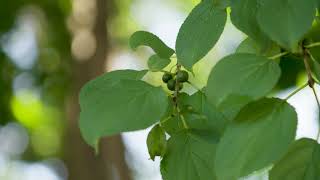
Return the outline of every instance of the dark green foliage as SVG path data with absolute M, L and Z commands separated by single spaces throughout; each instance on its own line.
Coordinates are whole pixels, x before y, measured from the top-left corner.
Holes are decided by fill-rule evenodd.
M 276 163 L 273 167 L 270 172 L 270 180 L 315 180 L 319 179 L 320 175 L 320 146 L 317 141 L 312 139 L 304 138 L 296 141 L 291 145 L 287 153 L 283 156 L 281 160 Z
M 169 58 L 175 52 L 165 44 L 155 35 L 151 33 L 144 31 L 138 31 L 133 34 L 130 39 L 130 47 L 135 50 L 137 47 L 142 46 L 142 45 L 151 47 L 157 54 L 160 58 Z
M 100 137 L 146 128 L 156 123 L 148 136 L 147 143 L 151 159 L 161 156 L 161 172 L 164 180 L 236 180 L 273 165 L 269 179 L 274 180 L 310 180 L 319 180 L 319 145 L 315 140 L 304 139 L 294 142 L 297 128 L 297 115 L 294 108 L 287 103 L 288 99 L 308 84 L 300 88 L 285 99 L 270 98 L 270 93 L 277 89 L 292 87 L 301 72 L 307 73 L 309 85 L 313 89 L 314 76 L 320 80 L 320 55 L 317 51 L 320 45 L 319 26 L 312 27 L 317 5 L 314 0 L 307 1 L 297 0 L 234 0 L 230 1 L 226 0 L 202 0 L 192 11 L 180 28 L 176 43 L 177 65 L 168 72 L 163 70 L 169 63 L 174 51 L 163 43 L 159 38 L 148 32 L 138 31 L 130 38 L 130 45 L 134 49 L 141 45 L 148 45 L 157 53 L 148 60 L 149 71 L 165 71 L 161 79 L 171 92 L 150 85 L 140 80 L 145 72 L 133 71 L 128 70 L 108 73 L 88 83 L 83 89 L 80 95 L 81 112 L 80 117 L 80 126 L 83 136 L 90 145 L 95 146 Z M 249 36 L 239 46 L 236 53 L 224 57 L 212 69 L 207 82 L 207 86 L 201 90 L 189 82 L 189 74 L 183 68 L 192 73 L 192 67 L 212 49 L 222 34 L 227 17 L 226 8 L 231 5 L 231 20 L 234 25 Z M 192 94 L 180 92 L 186 82 L 199 91 Z M 166 133 L 171 135 L 167 143 Z
M 171 60 L 168 58 L 162 58 L 157 55 L 154 55 L 150 57 L 148 61 L 148 66 L 150 70 L 151 71 L 155 71 L 153 72 L 160 71 L 168 65 L 170 64 Z
M 271 41 L 263 31 L 259 25 L 256 16 L 257 18 L 258 9 L 260 5 L 258 0 L 231 0 L 231 9 L 232 7 L 231 17 L 232 23 L 238 28 L 249 36 L 255 43 L 259 44 L 260 47 L 259 52 L 264 52 L 271 48 L 272 43 Z
M 192 132 L 182 132 L 174 135 L 169 139 L 167 152 L 162 161 L 161 162 L 161 171 L 164 180 L 203 180 L 216 179 L 215 177 L 214 166 L 212 162 L 214 161 L 216 148 L 217 144 L 217 139 L 209 134 Z
M 264 99 L 251 103 L 244 107 L 225 132 L 218 145 L 215 163 L 218 179 L 235 179 L 246 176 L 255 171 L 268 166 L 280 159 L 280 158 L 287 150 L 290 144 L 295 139 L 297 124 L 297 116 L 293 107 L 292 107 L 284 101 L 277 99 Z
M 16 73 L 17 70 L 7 57 L 0 51 L 0 68 L 1 66 L 0 73 L 0 90 L 1 94 L 0 99 L 0 125 L 6 124 L 8 122 L 13 120 L 12 114 L 10 108 L 10 101 L 12 94 L 13 89 L 11 83 L 12 85 L 13 78 Z
M 166 151 L 167 145 L 166 135 L 164 130 L 158 125 L 155 125 L 151 130 L 148 135 L 147 140 L 147 144 L 150 157 L 153 161 L 157 155 L 158 156 L 163 157 Z
M 280 68 L 276 62 L 262 56 L 258 56 L 254 54 L 238 53 L 240 54 L 234 54 L 226 57 L 216 64 L 209 77 L 206 92 L 209 101 L 217 107 L 227 117 L 232 120 L 243 106 L 252 101 L 260 98 L 268 94 L 276 84 L 281 74 Z
M 206 55 L 214 46 L 218 40 L 224 28 L 226 22 L 227 16 L 226 10 L 218 8 L 214 6 L 214 2 L 210 0 L 203 0 L 200 4 L 195 7 L 189 15 L 181 27 L 178 34 L 176 42 L 176 51 L 178 60 L 183 66 L 189 70 L 191 70 L 194 64 Z
M 281 46 L 291 51 L 297 51 L 299 41 L 301 41 L 304 36 L 310 29 L 316 13 L 316 4 L 315 0 L 310 0 L 306 3 L 305 1 L 297 0 L 260 0 L 260 6 L 256 17 L 261 28 L 272 40 L 276 42 Z

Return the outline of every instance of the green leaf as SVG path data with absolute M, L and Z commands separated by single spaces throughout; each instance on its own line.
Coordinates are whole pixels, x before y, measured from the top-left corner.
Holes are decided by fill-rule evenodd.
M 312 22 L 315 16 L 316 12 L 316 4 L 315 0 L 310 0 L 306 3 L 305 1 L 299 0 L 260 0 L 260 7 L 257 16 L 258 22 L 263 31 L 274 41 L 280 45 L 288 50 L 297 51 L 298 44 L 299 42 L 312 26 Z
M 230 0 L 213 0 L 214 6 L 215 8 L 219 8 L 224 9 L 230 6 Z
M 171 98 L 172 97 L 168 97 L 168 101 L 167 108 L 165 115 L 161 118 L 160 123 L 161 121 L 161 125 L 166 132 L 170 135 L 172 135 L 182 131 L 185 130 L 182 123 L 180 119 L 178 119 L 176 109 L 174 108 L 174 104 Z
M 205 116 L 207 118 L 202 120 L 204 121 L 202 125 L 204 127 L 199 127 L 196 129 L 200 129 L 213 131 L 219 134 L 222 134 L 228 122 L 222 113 L 218 111 L 218 109 L 211 103 L 207 100 L 207 98 L 203 92 L 199 91 L 190 96 L 188 95 L 183 95 L 179 98 L 180 102 L 183 106 L 190 106 L 192 107 L 194 112 L 198 113 Z
M 181 110 L 180 115 L 182 115 L 185 120 L 187 124 L 189 129 L 197 130 L 201 130 L 207 132 L 211 132 L 220 135 L 222 134 L 224 129 L 228 122 L 224 116 L 215 108 L 215 106 L 208 102 L 203 92 L 199 91 L 190 96 L 184 92 L 179 95 L 179 107 Z M 173 135 L 185 130 L 182 122 L 181 117 L 178 117 L 178 113 L 175 111 L 172 103 L 170 103 L 166 114 L 164 118 L 162 118 L 161 123 L 164 128 L 168 134 Z
M 255 40 L 255 44 L 260 44 L 261 49 L 260 49 L 262 52 L 269 49 L 272 43 L 266 34 L 260 28 L 256 18 L 257 17 L 257 13 L 259 6 L 258 0 L 231 0 L 231 20 L 234 25 L 240 30 L 247 34 L 254 42 Z
M 143 72 L 128 70 L 116 71 L 105 74 L 87 83 L 82 89 L 80 93 L 80 105 L 81 109 L 80 118 L 80 130 L 86 142 L 92 146 L 97 147 L 98 141 L 100 137 L 113 135 L 118 133 L 137 130 L 146 128 L 158 121 L 165 111 L 167 103 L 167 97 L 161 88 L 152 86 L 140 80 L 139 80 L 145 72 L 144 70 Z
M 160 38 L 153 34 L 149 32 L 143 31 L 137 31 L 131 36 L 129 41 L 130 47 L 134 50 L 138 49 L 136 48 L 143 45 L 146 46 L 148 46 L 154 50 L 159 57 L 163 58 L 167 58 L 171 57 L 174 53 L 174 50 L 167 46 Z
M 167 146 L 166 136 L 165 132 L 159 125 L 155 125 L 151 130 L 148 135 L 147 140 L 147 145 L 149 154 L 151 159 L 154 160 L 156 156 L 164 157 L 162 156 L 165 154 Z
M 218 141 L 216 137 L 209 134 L 201 134 L 194 132 L 184 132 L 174 135 L 169 139 L 167 152 L 161 162 L 161 173 L 164 180 L 208 180 L 210 179 L 215 180 L 215 173 L 213 163 L 215 157 L 215 153 L 216 145 Z
M 295 137 L 297 122 L 297 115 L 293 107 L 284 101 L 279 99 L 263 99 L 256 102 L 251 103 L 244 107 L 235 119 L 226 130 L 218 145 L 216 154 L 215 165 L 218 179 L 229 180 L 234 180 L 238 178 L 246 176 L 255 171 L 266 167 L 278 160 L 285 154 Z
M 162 126 L 166 132 L 170 135 L 173 135 L 178 133 L 184 130 L 185 130 L 181 121 L 182 120 L 178 118 L 177 115 L 173 115 L 175 116 L 169 116 L 166 118 L 161 120 L 163 121 Z
M 269 174 L 269 179 L 272 180 L 318 180 L 320 177 L 320 145 L 313 139 L 304 138 L 294 142 L 290 147 L 289 150 L 284 157 L 280 158 L 282 159 L 274 165 Z
M 154 72 L 159 71 L 160 71 L 168 65 L 170 64 L 171 60 L 168 58 L 162 58 L 157 55 L 153 55 L 149 58 L 148 62 L 148 66 L 150 70 Z
M 194 64 L 206 55 L 214 46 L 218 40 L 223 31 L 226 22 L 227 16 L 226 10 L 222 10 L 214 7 L 214 4 L 212 0 L 205 0 L 195 7 L 184 22 L 179 31 L 178 36 L 176 42 L 176 52 L 178 60 L 186 69 L 191 70 Z
M 259 56 L 252 54 L 234 54 L 224 58 L 218 62 L 210 73 L 207 86 L 206 93 L 208 100 L 217 107 L 219 111 L 223 112 L 223 114 L 231 120 L 239 111 L 242 107 L 251 101 L 258 99 L 268 94 L 276 84 L 280 76 L 281 72 L 279 65 L 274 61 L 261 56 Z
M 272 44 L 270 48 L 266 51 L 267 50 L 263 50 L 263 47 L 251 38 L 247 37 L 249 38 L 247 38 L 241 42 L 241 43 L 238 47 L 236 51 L 236 53 L 246 53 L 255 54 L 263 56 L 267 56 L 267 57 L 276 55 L 280 53 L 281 51 L 280 47 L 274 44 Z
M 209 127 L 210 124 L 208 118 L 204 115 L 199 113 L 193 112 L 189 112 L 184 109 L 179 113 L 175 112 L 170 116 L 166 116 L 168 117 L 163 119 L 161 121 L 162 126 L 169 135 L 173 135 L 181 132 L 185 130 L 187 130 L 182 121 L 183 117 L 188 127 L 188 129 L 193 130 L 197 130 L 210 131 L 216 133 L 213 129 Z

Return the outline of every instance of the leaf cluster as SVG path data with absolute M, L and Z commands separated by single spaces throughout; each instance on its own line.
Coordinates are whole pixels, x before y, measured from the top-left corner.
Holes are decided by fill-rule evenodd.
M 320 179 L 320 145 L 313 139 L 295 139 L 297 128 L 297 115 L 294 109 L 286 100 L 306 86 L 312 88 L 317 99 L 314 85 L 319 79 L 320 66 L 316 56 L 311 55 L 312 49 L 320 45 L 308 34 L 316 17 L 318 2 L 311 0 L 306 1 L 296 0 L 202 0 L 192 11 L 181 26 L 176 42 L 175 50 L 169 47 L 158 37 L 150 32 L 140 31 L 133 34 L 130 40 L 130 45 L 134 50 L 141 46 L 148 46 L 156 53 L 148 59 L 149 72 L 163 72 L 162 79 L 170 91 L 166 91 L 160 87 L 155 87 L 143 81 L 143 77 L 147 71 L 122 70 L 107 73 L 88 83 L 83 87 L 80 96 L 81 113 L 80 118 L 80 128 L 83 136 L 87 143 L 97 148 L 99 138 L 129 131 L 144 129 L 155 124 L 148 135 L 147 144 L 152 161 L 157 156 L 161 157 L 161 172 L 164 180 L 235 180 L 272 165 L 269 180 Z M 221 59 L 210 72 L 206 87 L 193 94 L 182 93 L 183 83 L 191 83 L 188 79 L 193 73 L 192 68 L 199 61 L 214 47 L 223 32 L 228 17 L 227 8 L 231 8 L 231 22 L 248 36 L 239 46 L 236 52 Z M 295 56 L 300 58 L 304 63 L 308 78 L 308 82 L 285 99 L 274 98 L 269 96 L 282 74 L 279 62 L 284 56 Z M 178 62 L 168 71 L 164 71 L 174 58 Z

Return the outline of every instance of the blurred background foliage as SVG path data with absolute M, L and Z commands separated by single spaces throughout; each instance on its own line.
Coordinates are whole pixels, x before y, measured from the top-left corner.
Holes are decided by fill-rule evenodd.
M 139 179 L 153 180 L 161 178 L 157 167 L 159 162 L 154 163 L 148 159 L 145 141 L 147 131 L 128 133 L 118 136 L 107 138 L 101 143 L 101 152 L 100 156 L 95 156 L 93 150 L 86 145 L 81 138 L 77 124 L 79 109 L 77 97 L 80 89 L 84 83 L 100 74 L 110 70 L 130 68 L 135 69 L 145 69 L 146 61 L 151 53 L 149 49 L 143 48 L 134 53 L 128 49 L 128 38 L 135 31 L 143 29 L 159 35 L 169 46 L 174 47 L 175 39 L 179 28 L 187 14 L 200 0 L 23 0 L 3 0 L 0 6 L 0 145 L 0 180 L 61 180 L 68 179 L 72 180 Z M 233 52 L 245 36 L 228 22 L 222 37 L 215 48 L 200 62 L 195 67 L 196 76 L 191 79 L 199 87 L 205 86 L 208 75 L 212 66 L 222 57 Z M 303 69 L 303 64 L 300 57 L 284 57 L 280 62 L 283 74 L 275 93 L 289 89 L 297 85 L 306 78 Z M 149 73 L 145 79 L 156 85 L 160 85 L 160 73 Z M 319 26 L 316 22 L 308 37 L 313 40 L 320 40 L 319 33 Z M 184 90 L 190 93 L 194 91 L 193 87 L 188 87 Z M 315 51 L 316 57 L 320 57 L 319 51 Z

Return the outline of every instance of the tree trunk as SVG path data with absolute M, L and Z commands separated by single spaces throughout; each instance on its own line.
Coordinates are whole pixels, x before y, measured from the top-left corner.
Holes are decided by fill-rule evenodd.
M 79 106 L 78 97 L 81 87 L 88 81 L 105 72 L 105 63 L 108 47 L 107 30 L 107 26 L 106 22 L 110 14 L 106 11 L 111 7 L 111 0 L 97 0 L 97 11 L 96 22 L 94 32 L 97 44 L 97 48 L 94 56 L 85 62 L 77 63 L 73 66 L 73 88 L 67 107 L 68 120 L 66 132 L 65 157 L 66 163 L 69 173 L 68 180 L 130 180 L 130 174 L 127 165 L 126 166 L 124 155 L 125 151 L 121 136 L 116 136 L 104 139 L 101 143 L 100 152 L 99 156 L 95 156 L 93 149 L 88 146 L 81 137 L 78 122 L 79 114 L 80 110 Z

